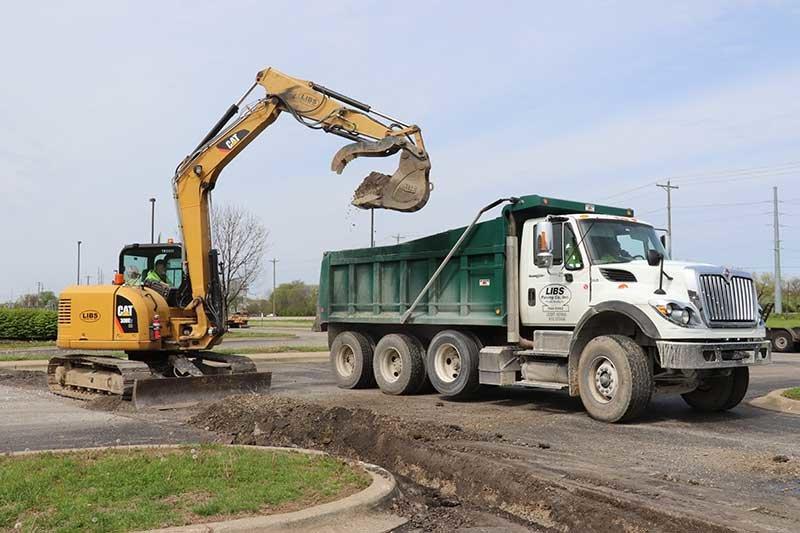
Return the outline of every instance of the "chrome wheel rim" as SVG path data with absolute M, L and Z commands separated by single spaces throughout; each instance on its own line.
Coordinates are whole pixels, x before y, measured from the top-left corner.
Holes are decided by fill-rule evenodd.
M 593 361 L 592 366 L 592 371 L 590 376 L 592 395 L 599 403 L 608 403 L 613 400 L 618 390 L 619 384 L 619 378 L 616 368 L 611 360 L 604 356 L 600 356 Z
M 785 350 L 788 346 L 788 341 L 785 337 L 781 336 L 779 336 L 774 339 L 774 342 L 776 349 L 781 350 Z
M 439 346 L 434 354 L 434 368 L 437 378 L 446 383 L 452 383 L 458 378 L 461 368 L 461 360 L 460 355 L 456 347 L 451 344 L 447 343 Z
M 401 376 L 403 367 L 402 358 L 398 350 L 390 347 L 386 349 L 381 353 L 379 363 L 379 369 L 384 380 L 390 383 L 396 382 Z
M 336 370 L 341 376 L 347 377 L 351 376 L 355 369 L 355 355 L 353 349 L 348 345 L 342 345 L 336 353 L 334 358 L 335 362 Z

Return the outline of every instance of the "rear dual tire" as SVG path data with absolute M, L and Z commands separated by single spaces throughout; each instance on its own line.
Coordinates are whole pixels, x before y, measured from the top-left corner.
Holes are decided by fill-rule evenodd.
M 365 388 L 375 387 L 372 365 L 375 346 L 370 338 L 360 333 L 352 331 L 345 331 L 336 336 L 331 345 L 330 354 L 330 362 L 338 387 L 346 389 Z
M 425 350 L 420 341 L 414 337 L 404 334 L 387 334 L 380 340 L 375 348 L 372 364 L 375 380 L 382 392 L 392 395 L 407 395 L 417 393 L 424 389 L 427 383 L 424 358 Z

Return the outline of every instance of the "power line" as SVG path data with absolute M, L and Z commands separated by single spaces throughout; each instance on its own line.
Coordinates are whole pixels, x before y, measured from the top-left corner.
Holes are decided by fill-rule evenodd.
M 786 163 L 756 167 L 714 171 L 694 173 L 670 176 L 668 180 L 682 182 L 691 182 L 697 184 L 747 180 L 752 179 L 758 179 L 798 172 L 800 171 L 800 161 L 791 161 Z M 627 189 L 601 199 L 604 201 L 626 195 L 649 187 L 657 183 L 657 180 L 651 180 L 644 184 Z M 796 198 L 789 201 L 800 200 L 800 198 Z

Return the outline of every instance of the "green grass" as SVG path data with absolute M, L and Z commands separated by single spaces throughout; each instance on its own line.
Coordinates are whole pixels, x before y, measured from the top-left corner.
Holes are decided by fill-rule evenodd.
M 274 345 L 266 345 L 264 346 L 256 346 L 225 349 L 215 349 L 213 352 L 228 355 L 234 355 L 239 354 L 243 355 L 250 354 L 258 354 L 265 353 L 270 354 L 274 353 L 305 352 L 328 352 L 328 347 L 324 345 L 293 345 L 289 346 L 285 345 L 278 346 Z
M 42 347 L 55 347 L 55 341 L 51 340 L 26 341 L 22 340 L 0 340 L 0 352 L 4 350 L 19 349 Z
M 84 531 L 124 531 L 183 525 L 256 514 L 266 514 L 315 505 L 356 491 L 368 485 L 368 477 L 335 458 L 287 452 L 270 452 L 205 445 L 194 448 L 134 450 L 112 450 L 10 457 L 0 456 L 0 530 L 79 532 Z
M 794 387 L 796 388 L 791 388 L 784 391 L 782 394 L 785 397 L 794 400 L 800 400 L 800 387 Z
M 800 315 L 795 315 L 793 316 L 788 316 L 770 317 L 767 321 L 767 326 L 773 328 L 795 328 L 800 327 Z
M 306 329 L 310 330 L 314 322 L 313 320 L 301 319 L 295 320 L 287 319 L 285 320 L 249 319 L 249 326 L 268 327 L 274 327 L 291 328 Z
M 272 332 L 263 332 L 238 329 L 230 330 L 225 333 L 225 337 L 232 338 L 254 338 L 277 339 L 293 339 L 298 337 L 292 333 Z

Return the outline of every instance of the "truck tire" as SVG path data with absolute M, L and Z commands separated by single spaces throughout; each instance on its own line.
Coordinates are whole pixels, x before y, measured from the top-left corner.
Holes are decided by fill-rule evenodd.
M 794 340 L 789 332 L 785 330 L 776 330 L 771 333 L 771 340 L 774 351 L 783 353 L 792 351 L 794 344 Z
M 735 367 L 729 375 L 715 376 L 704 380 L 698 388 L 691 392 L 681 395 L 685 402 L 694 409 L 703 412 L 715 412 L 728 410 L 738 405 L 746 394 L 749 384 L 749 367 Z
M 420 341 L 410 335 L 402 334 L 389 334 L 380 339 L 375 349 L 373 359 L 373 370 L 375 379 L 382 392 L 393 395 L 402 395 L 415 394 L 423 388 L 426 382 L 426 376 L 424 358 L 425 350 Z
M 426 363 L 428 377 L 435 390 L 445 396 L 451 398 L 467 397 L 475 393 L 480 388 L 478 367 L 479 357 L 479 349 L 475 341 L 470 335 L 455 330 L 446 330 L 437 334 L 431 342 L 427 350 Z
M 649 359 L 642 348 L 631 339 L 621 335 L 609 335 L 594 338 L 585 347 L 581 354 L 578 367 L 579 390 L 582 403 L 591 417 L 604 422 L 619 422 L 632 420 L 643 412 L 649 403 L 654 389 L 654 383 L 652 369 Z
M 368 337 L 360 333 L 352 331 L 346 331 L 337 335 L 331 345 L 330 354 L 331 367 L 335 377 L 338 387 L 347 389 L 375 387 L 375 383 L 372 368 L 374 344 Z

